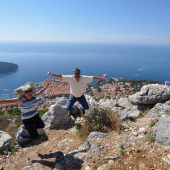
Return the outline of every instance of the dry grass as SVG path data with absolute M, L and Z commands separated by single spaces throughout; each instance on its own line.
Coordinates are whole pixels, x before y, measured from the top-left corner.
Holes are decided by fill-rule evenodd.
M 81 128 L 77 129 L 75 134 L 78 139 L 82 141 L 86 141 L 85 140 L 90 133 L 91 132 L 95 131 L 102 132 L 106 133 L 114 130 L 115 131 L 119 133 L 120 133 L 120 131 L 122 123 L 117 113 L 112 112 L 108 110 L 97 109 L 93 109 L 94 113 L 93 117 L 86 117 L 78 119 L 77 120 L 77 124 L 78 122 L 81 126 Z
M 108 117 L 111 123 L 111 125 L 112 129 L 119 133 L 120 133 L 121 128 L 122 126 L 122 122 L 118 114 L 116 113 L 110 113 L 112 114 L 108 114 Z
M 152 119 L 149 124 L 149 127 L 151 128 L 160 120 L 158 119 Z

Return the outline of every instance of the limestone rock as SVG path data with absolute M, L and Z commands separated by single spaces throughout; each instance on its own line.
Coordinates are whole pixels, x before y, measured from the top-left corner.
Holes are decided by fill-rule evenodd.
M 63 126 L 65 126 L 69 124 L 70 122 L 71 121 L 69 115 L 68 117 L 68 112 L 65 108 L 65 107 L 60 105 L 57 103 L 53 105 L 52 104 L 49 108 L 49 111 L 45 113 L 43 117 L 42 118 L 42 119 L 44 122 L 46 126 L 46 127 L 53 128 L 63 128 Z
M 156 119 L 157 118 L 163 117 L 167 115 L 169 112 L 170 114 L 170 105 L 166 104 L 167 103 L 161 104 L 163 103 L 158 103 L 148 112 L 147 117 Z
M 19 145 L 24 145 L 30 142 L 31 140 L 30 135 L 28 131 L 25 127 L 26 126 L 22 125 L 19 127 L 19 129 L 16 135 L 16 139 Z
M 159 122 L 152 128 L 153 132 L 153 136 L 155 137 L 156 142 L 157 142 L 161 144 L 166 146 L 170 146 L 170 117 L 166 117 L 164 118 L 160 118 Z
M 137 106 L 131 106 L 133 107 L 126 108 L 122 111 L 119 112 L 119 113 L 121 120 L 125 121 L 128 120 L 133 120 L 139 117 L 140 113 L 140 112 L 137 108 Z
M 107 133 L 97 132 L 91 132 L 87 138 L 87 141 L 91 142 L 95 141 L 99 139 L 106 138 L 107 137 Z
M 5 151 L 3 150 L 8 150 L 10 147 L 10 142 L 12 138 L 10 135 L 3 131 L 0 131 L 0 152 Z
M 101 99 L 99 102 L 99 108 L 110 110 L 111 110 L 116 106 L 117 102 L 116 100 L 110 99 Z
M 134 104 L 141 104 L 146 105 L 160 103 L 166 101 L 170 99 L 170 87 L 168 86 L 157 84 L 148 84 L 150 85 L 145 85 L 141 88 L 140 92 L 138 92 L 130 96 L 129 95 L 129 100 Z
M 128 98 L 120 98 L 118 101 L 118 106 L 120 107 L 127 108 L 131 108 L 132 106 L 132 105 Z

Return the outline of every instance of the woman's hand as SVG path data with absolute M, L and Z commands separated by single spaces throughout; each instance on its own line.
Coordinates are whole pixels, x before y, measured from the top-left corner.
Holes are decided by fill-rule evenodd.
M 103 74 L 102 78 L 103 77 L 105 79 L 109 76 L 107 74 Z
M 52 76 L 52 73 L 48 72 L 47 74 L 50 76 Z

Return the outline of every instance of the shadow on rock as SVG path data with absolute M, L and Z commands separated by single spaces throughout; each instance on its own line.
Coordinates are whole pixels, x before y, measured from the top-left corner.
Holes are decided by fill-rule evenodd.
M 56 168 L 60 170 L 80 170 L 82 167 L 83 161 L 80 159 L 75 157 L 76 154 L 81 152 L 83 151 L 78 151 L 67 154 L 62 153 L 64 152 L 59 151 L 57 152 L 46 154 L 38 154 L 38 156 L 42 159 L 40 160 L 32 160 L 32 163 L 39 163 L 45 166 L 52 168 Z M 52 159 L 52 158 L 56 159 L 52 161 L 46 160 L 43 159 L 47 159 Z

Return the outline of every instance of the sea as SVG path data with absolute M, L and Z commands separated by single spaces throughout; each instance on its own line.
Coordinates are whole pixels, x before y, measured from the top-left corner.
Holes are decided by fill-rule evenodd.
M 15 97 L 14 93 L 14 89 L 28 82 L 40 82 L 52 77 L 47 76 L 47 72 L 62 74 L 72 74 L 72 72 L 75 67 L 79 67 L 83 75 L 91 75 L 102 76 L 104 73 L 108 75 L 109 78 L 121 78 L 147 80 L 156 80 L 164 82 L 170 82 L 170 46 L 142 45 L 116 44 L 73 43 L 50 43 L 12 42 L 0 42 L 0 61 L 9 62 L 18 64 L 19 68 L 17 72 L 6 75 L 0 75 L 0 99 L 4 99 L 11 98 Z

